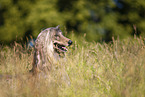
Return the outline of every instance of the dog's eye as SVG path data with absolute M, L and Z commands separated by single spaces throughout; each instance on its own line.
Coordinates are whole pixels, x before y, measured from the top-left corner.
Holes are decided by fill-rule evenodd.
M 60 37 L 59 35 L 55 35 L 55 37 L 58 41 Z
M 55 37 L 59 37 L 59 35 L 55 35 Z

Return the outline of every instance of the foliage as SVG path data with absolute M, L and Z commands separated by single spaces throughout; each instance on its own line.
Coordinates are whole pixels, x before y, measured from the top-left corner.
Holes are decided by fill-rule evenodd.
M 0 76 L 1 80 L 0 87 L 0 93 L 2 97 L 12 96 L 39 97 L 37 96 L 46 97 L 55 97 L 60 96 L 60 97 L 64 96 L 73 97 L 71 96 L 78 97 L 100 97 L 104 96 L 109 97 L 107 96 L 116 97 L 128 97 L 137 96 L 141 97 L 145 96 L 144 92 L 145 90 L 145 60 L 144 61 L 145 55 L 145 38 L 135 38 L 133 39 L 129 38 L 122 41 L 113 39 L 113 41 L 107 44 L 105 43 L 99 44 L 101 43 L 86 42 L 83 37 L 77 38 L 72 34 L 71 38 L 74 42 L 73 46 L 69 48 L 69 52 L 67 52 L 66 62 L 63 63 L 63 65 L 59 64 L 53 66 L 53 69 L 47 79 L 43 77 L 36 78 L 32 78 L 28 74 L 28 70 L 30 70 L 32 61 L 33 52 L 27 53 L 25 49 L 20 45 L 16 43 L 13 48 L 6 47 L 8 46 L 1 47 L 0 56 L 1 60 L 0 61 Z M 10 78 L 1 78 L 1 75 L 5 74 L 13 76 Z M 62 79 L 66 74 L 68 75 L 70 84 L 69 85 L 67 80 Z M 76 41 L 76 39 L 81 40 L 83 41 Z
M 101 40 L 110 41 L 113 35 L 115 37 L 119 36 L 121 40 L 123 38 L 130 37 L 135 34 L 144 36 L 145 28 L 145 12 L 144 14 L 145 6 L 145 1 L 143 0 L 137 1 L 139 0 L 128 0 L 130 1 L 122 0 L 68 0 L 15 0 L 1 0 L 0 3 L 0 43 L 9 43 L 16 40 L 20 40 L 21 38 L 25 40 L 25 37 L 27 37 L 31 36 L 36 37 L 41 30 L 41 29 L 59 25 L 61 25 L 63 29 L 67 28 L 67 31 L 74 30 L 75 34 L 80 36 L 86 33 L 86 39 L 90 41 L 97 41 Z
M 67 31 L 74 30 L 76 35 L 82 35 L 86 32 L 86 39 L 90 41 L 97 41 L 101 40 L 110 41 L 113 35 L 115 37 L 120 37 L 120 39 L 128 37 L 132 37 L 134 34 L 144 36 L 145 28 L 145 12 L 144 14 L 145 6 L 145 1 L 143 0 L 138 1 L 138 0 L 129 1 L 123 0 L 108 0 L 104 1 L 98 0 L 47 0 L 1 0 L 0 3 L 0 43 L 8 43 L 15 40 L 20 40 L 21 38 L 25 40 L 25 37 L 27 37 L 31 36 L 36 37 L 41 30 L 41 29 L 59 25 L 61 25 L 63 29 L 67 28 Z

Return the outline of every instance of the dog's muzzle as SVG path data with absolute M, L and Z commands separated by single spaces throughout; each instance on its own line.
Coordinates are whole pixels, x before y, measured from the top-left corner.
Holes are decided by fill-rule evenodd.
M 68 46 L 72 45 L 73 42 L 70 40 L 68 42 Z

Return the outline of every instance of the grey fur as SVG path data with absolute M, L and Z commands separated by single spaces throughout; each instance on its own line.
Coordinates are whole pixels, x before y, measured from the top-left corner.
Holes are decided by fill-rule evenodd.
M 48 28 L 42 31 L 41 32 L 38 36 L 35 42 L 34 52 L 33 67 L 31 71 L 34 73 L 32 74 L 37 74 L 39 72 L 47 72 L 51 70 L 51 67 L 54 63 L 55 65 L 56 60 L 60 58 L 62 56 L 64 57 L 65 56 L 66 46 L 68 46 L 71 44 L 68 44 L 71 40 L 67 38 L 62 35 L 62 31 L 59 29 L 59 25 L 56 27 L 54 27 Z

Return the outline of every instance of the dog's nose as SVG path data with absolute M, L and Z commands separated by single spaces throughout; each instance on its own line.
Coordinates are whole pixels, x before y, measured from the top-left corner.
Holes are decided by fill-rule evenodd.
M 70 39 L 68 42 L 69 46 L 73 43 Z

